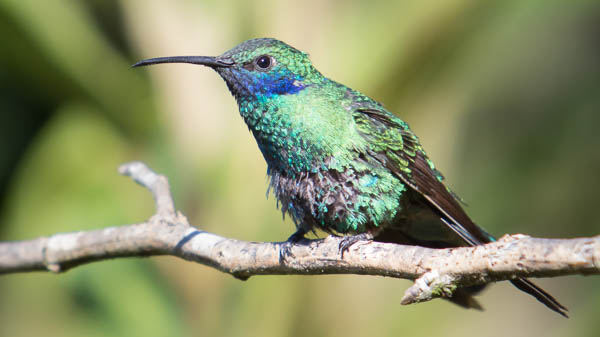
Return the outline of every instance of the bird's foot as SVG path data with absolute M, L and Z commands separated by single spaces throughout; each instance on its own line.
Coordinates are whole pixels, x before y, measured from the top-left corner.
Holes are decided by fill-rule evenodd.
M 304 235 L 307 233 L 303 229 L 299 229 L 289 237 L 285 242 L 281 243 L 280 247 L 279 256 L 279 262 L 284 263 L 287 258 L 292 256 L 291 250 L 293 245 L 305 239 Z
M 367 232 L 360 234 L 342 237 L 342 238 L 339 244 L 339 252 L 341 255 L 342 260 L 344 256 L 345 252 L 349 251 L 350 247 L 360 241 L 372 241 L 374 237 L 373 233 Z

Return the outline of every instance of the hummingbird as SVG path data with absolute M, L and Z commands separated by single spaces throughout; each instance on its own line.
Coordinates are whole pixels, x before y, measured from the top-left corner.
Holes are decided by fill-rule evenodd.
M 282 254 L 289 255 L 291 245 L 304 239 L 305 235 L 318 229 L 332 234 L 345 236 L 339 247 L 342 253 L 359 240 L 371 240 L 436 248 L 475 246 L 495 241 L 494 237 L 475 224 L 463 209 L 461 200 L 444 183 L 444 178 L 431 161 L 407 123 L 389 111 L 380 103 L 361 93 L 324 76 L 314 67 L 307 54 L 281 41 L 269 37 L 245 41 L 219 56 L 178 56 L 153 58 L 140 61 L 134 67 L 166 63 L 186 63 L 207 66 L 219 74 L 236 100 L 242 117 L 253 135 L 267 164 L 268 189 L 277 199 L 277 206 L 294 220 L 296 230 L 287 241 Z M 548 293 L 527 279 L 519 278 L 509 281 L 519 289 L 531 295 L 552 310 L 567 318 L 567 309 Z M 465 308 L 483 309 L 473 296 L 486 286 L 473 286 L 455 290 L 449 300 Z

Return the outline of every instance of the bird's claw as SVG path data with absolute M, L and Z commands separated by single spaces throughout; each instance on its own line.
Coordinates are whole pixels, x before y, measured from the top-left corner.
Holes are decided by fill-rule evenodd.
M 291 248 L 294 243 L 288 241 L 281 243 L 279 254 L 279 260 L 280 264 L 285 262 L 287 258 L 292 256 Z
M 304 235 L 307 233 L 304 231 L 299 230 L 294 233 L 284 242 L 280 244 L 279 259 L 279 263 L 284 263 L 288 257 L 292 257 L 292 246 L 305 239 Z
M 366 232 L 367 233 L 356 234 L 358 235 L 346 236 L 342 237 L 342 238 L 339 244 L 339 252 L 341 256 L 342 260 L 345 252 L 349 251 L 350 247 L 360 241 L 372 241 L 374 237 L 372 233 Z

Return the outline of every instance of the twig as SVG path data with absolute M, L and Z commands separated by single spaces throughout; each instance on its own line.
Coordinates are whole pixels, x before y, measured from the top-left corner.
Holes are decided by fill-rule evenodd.
M 445 249 L 435 249 L 367 241 L 354 244 L 342 258 L 339 253 L 340 238 L 333 236 L 317 240 L 307 240 L 291 246 L 291 256 L 280 262 L 281 243 L 249 242 L 226 238 L 191 227 L 186 217 L 175 210 L 167 179 L 155 173 L 142 163 L 133 161 L 120 167 L 119 172 L 130 177 L 152 192 L 157 209 L 156 214 L 145 223 L 113 227 L 97 230 L 58 234 L 26 241 L 0 242 L 0 274 L 30 271 L 48 271 L 59 273 L 82 264 L 119 257 L 169 255 L 200 263 L 230 274 L 239 279 L 246 279 L 253 275 L 298 274 L 310 275 L 325 274 L 367 274 L 417 280 L 406 292 L 401 303 L 406 304 L 430 300 L 434 298 L 451 296 L 452 290 L 460 287 L 524 277 L 549 277 L 577 274 L 600 274 L 600 236 L 574 239 L 542 239 L 519 235 L 506 236 L 495 242 L 483 246 Z

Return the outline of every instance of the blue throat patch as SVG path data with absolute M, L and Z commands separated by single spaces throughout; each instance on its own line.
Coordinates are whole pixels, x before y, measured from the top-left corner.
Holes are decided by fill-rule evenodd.
M 288 71 L 281 71 L 274 73 L 258 73 L 247 74 L 251 76 L 244 76 L 248 83 L 247 88 L 250 94 L 257 97 L 269 98 L 276 95 L 290 94 L 294 94 L 300 91 L 306 87 L 301 81 L 303 79 L 299 76 L 295 75 Z

